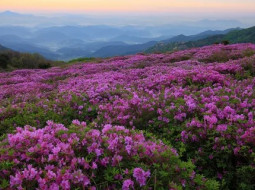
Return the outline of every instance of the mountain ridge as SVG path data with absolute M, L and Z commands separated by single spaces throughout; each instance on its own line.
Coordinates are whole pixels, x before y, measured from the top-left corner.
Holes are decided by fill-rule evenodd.
M 216 43 L 223 43 L 221 42 L 234 44 L 235 43 L 255 43 L 255 26 L 249 28 L 230 31 L 228 33 L 224 34 L 220 34 L 211 36 L 201 39 L 193 41 L 180 42 L 160 43 L 159 43 L 152 47 L 147 49 L 145 52 L 148 53 L 159 53 L 176 50 L 182 50 L 195 47 L 200 47 L 213 44 Z

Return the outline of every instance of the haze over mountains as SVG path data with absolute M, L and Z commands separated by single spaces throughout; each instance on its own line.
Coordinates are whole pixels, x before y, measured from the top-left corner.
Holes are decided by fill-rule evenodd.
M 104 19 L 86 15 L 63 15 L 41 16 L 29 14 L 24 14 L 8 11 L 0 13 L 0 44 L 6 47 L 20 52 L 39 53 L 49 59 L 56 60 L 68 60 L 80 57 L 107 57 L 119 55 L 126 55 L 136 53 L 147 49 L 162 41 L 166 42 L 191 41 L 198 40 L 212 35 L 221 34 L 226 34 L 229 30 L 225 29 L 240 27 L 248 26 L 237 20 L 202 20 L 186 22 L 184 21 L 177 24 L 173 22 L 168 24 L 158 25 L 149 25 L 145 23 L 144 25 L 122 25 L 115 20 L 115 23 L 111 22 L 110 16 Z M 107 20 L 107 25 L 101 23 Z

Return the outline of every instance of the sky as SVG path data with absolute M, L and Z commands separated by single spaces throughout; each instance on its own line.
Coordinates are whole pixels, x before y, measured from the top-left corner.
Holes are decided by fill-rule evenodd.
M 250 14 L 255 12 L 255 0 L 0 0 L 0 10 L 9 10 L 25 12 L 27 11 L 52 12 L 78 12 L 78 13 L 86 11 L 89 12 L 117 12 L 131 12 L 148 13 L 152 12 L 156 13 L 175 12 L 179 12 L 187 13 L 192 12 L 211 13 L 220 13 L 224 14 L 229 13 Z
M 161 25 L 171 23 L 178 23 L 188 21 L 195 21 L 208 19 L 215 20 L 234 20 L 243 23 L 242 27 L 246 27 L 255 25 L 255 0 L 0 0 L 0 12 L 9 10 L 21 13 L 27 13 L 40 16 L 67 17 L 71 21 L 67 23 L 72 23 L 73 15 L 77 15 L 76 21 L 78 24 L 103 24 L 126 25 L 130 24 L 157 25 Z M 91 16 L 85 23 L 83 22 L 84 18 L 80 15 Z M 10 19 L 5 22 L 0 19 L 0 24 L 11 23 Z M 81 21 L 78 23 L 78 16 Z M 90 23 L 87 22 L 90 18 Z M 28 21 L 25 22 L 29 25 Z

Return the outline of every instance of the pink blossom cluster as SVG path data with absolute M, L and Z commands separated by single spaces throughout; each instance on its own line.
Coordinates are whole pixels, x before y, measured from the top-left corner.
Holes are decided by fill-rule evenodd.
M 75 187 L 92 188 L 99 188 L 97 176 L 108 168 L 116 167 L 119 171 L 115 178 L 123 182 L 122 187 L 124 189 L 134 188 L 135 185 L 142 186 L 146 185 L 147 181 L 150 176 L 150 165 L 154 163 L 167 164 L 167 159 L 160 155 L 169 152 L 173 152 L 168 156 L 176 157 L 178 153 L 173 149 L 168 147 L 161 142 L 154 142 L 146 139 L 142 133 L 127 129 L 122 126 L 105 125 L 102 130 L 88 128 L 86 123 L 75 120 L 72 125 L 72 129 L 67 128 L 61 124 L 56 124 L 49 120 L 47 126 L 41 129 L 37 129 L 33 127 L 27 126 L 23 128 L 17 128 L 16 133 L 8 135 L 5 146 L 1 147 L 3 152 L 0 157 L 0 162 L 8 161 L 14 164 L 11 168 L 0 171 L 1 176 L 5 178 L 10 178 L 10 187 L 13 189 L 33 188 L 37 186 L 40 189 L 70 189 Z M 142 162 L 147 163 L 148 171 L 145 172 L 142 168 L 131 168 L 133 162 Z M 116 186 L 116 182 L 106 183 L 111 187 Z M 126 166 L 122 165 L 126 162 Z M 9 154 L 11 150 L 12 154 Z

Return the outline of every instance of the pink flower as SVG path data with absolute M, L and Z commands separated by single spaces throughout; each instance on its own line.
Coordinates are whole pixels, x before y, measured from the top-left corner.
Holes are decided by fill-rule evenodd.
M 91 166 L 92 169 L 97 169 L 97 165 L 94 161 L 92 164 L 92 168 Z
M 102 154 L 103 151 L 100 149 L 95 149 L 95 152 L 97 156 L 103 155 Z
M 222 125 L 218 125 L 216 129 L 217 131 L 222 132 L 226 131 L 227 129 L 227 125 L 225 124 L 220 124 Z
M 239 151 L 240 151 L 240 147 L 236 147 L 235 149 L 234 147 L 234 154 L 237 155 L 238 155 Z
M 124 181 L 122 186 L 122 190 L 130 190 L 130 188 L 134 189 L 133 185 L 134 187 L 134 182 L 130 179 L 128 179 Z
M 31 166 L 33 165 L 28 165 L 28 167 L 22 172 L 25 179 L 26 178 L 28 180 L 33 180 L 36 176 L 38 173 L 36 169 Z
M 79 106 L 78 109 L 78 110 L 82 110 L 83 108 L 83 106 Z
M 150 176 L 150 172 L 149 170 L 146 172 L 140 168 L 135 168 L 133 172 L 133 176 L 140 185 L 140 187 L 146 185 L 146 181 L 149 176 Z
M 76 125 L 80 125 L 80 121 L 78 120 L 74 120 L 73 119 L 72 124 Z
M 218 178 L 221 179 L 223 178 L 223 175 L 222 174 L 218 172 L 217 175 Z
M 47 173 L 47 177 L 50 179 L 52 179 L 56 178 L 56 174 L 52 171 L 50 169 Z
M 90 181 L 88 177 L 86 176 L 84 176 L 83 180 L 83 184 L 85 187 L 90 184 Z
M 101 164 L 106 167 L 109 162 L 109 157 L 106 157 L 101 160 Z
M 180 121 L 183 121 L 184 117 L 185 119 L 187 114 L 185 113 L 181 113 L 179 114 L 178 114 L 173 118 Z
M 68 180 L 64 180 L 60 183 L 62 184 L 60 185 L 62 189 L 66 190 L 70 189 L 70 184 Z
M 11 187 L 15 186 L 16 185 L 21 185 L 22 184 L 23 176 L 18 172 L 14 175 L 16 176 L 10 176 L 10 183 Z
M 125 150 L 126 148 L 127 153 L 130 155 L 131 154 L 132 146 L 130 145 L 126 145 Z
M 51 185 L 49 189 L 54 190 L 59 190 L 59 185 L 58 185 L 55 183 L 51 184 Z
M 112 125 L 105 125 L 103 129 L 102 130 L 103 133 L 107 133 L 110 129 L 111 131 Z
M 204 120 L 208 122 L 208 124 L 212 125 L 217 123 L 218 121 L 218 120 L 215 115 L 209 116 L 210 115 L 205 115 L 204 118 Z
M 59 147 L 54 147 L 52 150 L 53 154 L 56 155 L 60 152 L 61 148 Z

